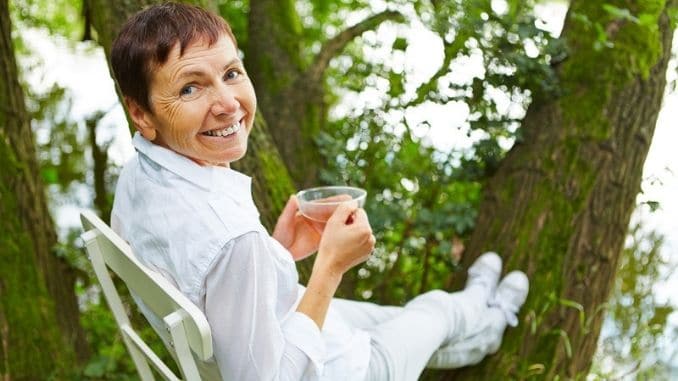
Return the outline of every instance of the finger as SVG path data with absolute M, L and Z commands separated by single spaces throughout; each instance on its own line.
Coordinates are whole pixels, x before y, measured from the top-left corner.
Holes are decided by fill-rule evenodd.
M 357 208 L 354 214 L 354 222 L 360 225 L 365 225 L 369 226 L 369 220 L 367 215 L 364 209 L 360 208 Z
M 375 247 L 376 239 L 374 235 L 370 234 L 368 238 L 361 246 L 364 251 L 364 257 L 363 261 L 367 260 L 373 252 Z
M 294 224 L 296 216 L 297 204 L 296 198 L 293 194 L 288 200 L 284 208 L 276 222 L 272 236 L 275 238 L 285 246 L 291 244 L 293 240 L 294 228 Z
M 293 218 L 297 212 L 298 208 L 298 202 L 295 195 L 292 195 L 288 200 L 282 212 L 281 211 L 280 219 L 284 218 L 287 219 Z
M 339 222 L 342 224 L 347 224 L 347 220 L 351 217 L 358 208 L 358 207 L 356 202 L 347 202 L 341 204 L 337 207 L 329 218 L 328 223 L 335 223 Z
M 371 250 L 374 246 L 376 242 L 376 238 L 375 237 L 372 233 L 369 233 L 365 235 L 365 239 L 362 244 L 365 247 L 369 247 L 370 249 Z
M 368 240 L 368 244 L 373 247 L 375 246 L 376 242 L 376 236 L 375 238 L 374 234 L 371 234 L 369 239 Z
M 289 209 L 288 208 L 294 211 L 298 210 L 299 205 L 298 202 L 296 195 L 291 195 L 289 198 L 285 207 L 285 209 Z

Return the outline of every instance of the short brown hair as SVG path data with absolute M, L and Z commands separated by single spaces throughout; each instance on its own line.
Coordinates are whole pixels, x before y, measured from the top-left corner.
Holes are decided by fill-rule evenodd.
M 113 43 L 111 55 L 112 70 L 123 95 L 132 99 L 142 108 L 152 112 L 149 94 L 151 71 L 156 65 L 162 65 L 167 61 L 169 53 L 178 42 L 181 55 L 187 46 L 199 39 L 203 38 L 210 46 L 218 41 L 221 36 L 226 35 L 232 39 L 237 49 L 237 42 L 228 23 L 221 17 L 201 8 L 186 4 L 169 2 L 162 4 L 150 6 L 132 16 L 123 26 Z

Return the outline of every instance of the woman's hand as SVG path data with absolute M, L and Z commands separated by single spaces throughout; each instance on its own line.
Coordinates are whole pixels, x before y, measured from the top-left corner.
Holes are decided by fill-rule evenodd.
M 305 291 L 296 310 L 307 315 L 321 328 L 322 328 L 331 301 L 342 279 L 344 273 L 354 266 L 366 260 L 374 247 L 375 239 L 365 212 L 354 203 L 341 203 L 335 210 L 327 222 L 321 239 L 318 253 Z
M 340 276 L 354 266 L 367 260 L 375 245 L 375 238 L 365 212 L 362 208 L 358 208 L 356 203 L 342 203 L 334 212 L 326 224 L 319 246 L 319 253 L 314 264 L 313 271 L 328 272 Z
M 311 221 L 304 217 L 298 210 L 298 203 L 296 196 L 292 195 L 288 201 L 277 222 L 272 236 L 286 248 L 292 255 L 295 261 L 303 259 L 316 252 L 318 249 L 322 233 L 323 233 L 325 224 Z

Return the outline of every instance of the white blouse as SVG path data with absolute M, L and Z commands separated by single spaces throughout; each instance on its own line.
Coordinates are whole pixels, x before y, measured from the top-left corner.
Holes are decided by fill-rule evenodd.
M 291 254 L 269 235 L 259 221 L 259 214 L 251 198 L 251 178 L 228 168 L 213 166 L 201 166 L 182 156 L 148 141 L 137 133 L 132 141 L 139 154 L 125 165 L 118 181 L 112 215 L 112 226 L 129 243 L 140 260 L 154 270 L 160 272 L 205 313 L 212 330 L 215 359 L 224 380 L 361 380 L 365 377 L 370 355 L 370 336 L 364 331 L 352 328 L 330 307 L 322 332 L 310 318 L 295 309 L 305 289 L 298 285 L 298 275 Z

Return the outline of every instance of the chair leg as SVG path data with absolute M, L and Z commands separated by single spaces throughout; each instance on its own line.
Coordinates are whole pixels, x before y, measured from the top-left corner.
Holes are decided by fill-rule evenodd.
M 164 318 L 165 323 L 166 323 L 172 339 L 171 345 L 172 345 L 176 354 L 178 364 L 184 380 L 200 380 L 200 376 L 195 361 L 188 343 L 183 322 L 186 317 L 187 317 L 185 312 L 181 310 L 172 313 Z

